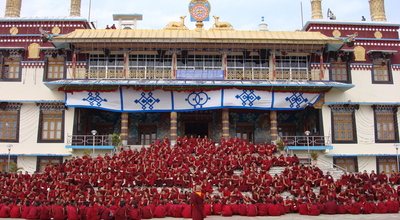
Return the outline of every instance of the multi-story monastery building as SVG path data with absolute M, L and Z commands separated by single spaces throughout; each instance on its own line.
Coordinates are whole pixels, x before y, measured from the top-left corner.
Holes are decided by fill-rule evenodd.
M 117 29 L 97 29 L 86 19 L 80 16 L 81 0 L 71 0 L 70 16 L 62 18 L 20 18 L 21 0 L 7 0 L 5 16 L 0 21 L 0 159 L 1 170 L 7 171 L 8 157 L 28 172 L 42 171 L 47 164 L 59 164 L 64 160 L 88 152 L 98 154 L 111 153 L 114 147 L 109 134 L 120 134 L 124 148 L 146 145 L 166 137 L 173 141 L 182 136 L 207 136 L 217 142 L 222 138 L 238 137 L 254 143 L 272 143 L 279 138 L 285 141 L 287 153 L 295 153 L 306 163 L 312 150 L 319 153 L 319 163 L 334 164 L 352 172 L 365 170 L 388 171 L 397 170 L 396 149 L 399 138 L 398 108 L 400 103 L 400 55 L 399 24 L 386 21 L 384 0 L 369 0 L 372 21 L 336 21 L 333 15 L 324 19 L 320 0 L 311 0 L 312 18 L 301 31 L 268 31 L 266 23 L 261 23 L 259 31 L 235 30 L 231 23 L 219 21 L 214 15 L 215 23 L 211 29 L 205 30 L 202 22 L 210 18 L 211 2 L 194 0 L 189 3 L 190 19 L 196 22 L 196 28 L 190 31 L 185 25 L 185 16 L 178 22 L 171 22 L 162 30 L 137 29 L 136 22 L 142 19 L 141 14 L 114 14 L 114 20 L 118 22 Z

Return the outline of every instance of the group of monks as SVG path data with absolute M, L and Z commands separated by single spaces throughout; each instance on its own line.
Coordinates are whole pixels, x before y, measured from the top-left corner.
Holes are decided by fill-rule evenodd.
M 202 138 L 177 138 L 176 143 L 172 146 L 167 138 L 137 150 L 126 150 L 112 156 L 108 155 L 93 157 L 87 155 L 66 160 L 60 165 L 50 165 L 41 173 L 0 173 L 0 193 L 1 197 L 0 218 L 51 219 L 59 220 L 70 219 L 76 220 L 123 219 L 139 219 L 162 218 L 167 216 L 188 218 L 192 216 L 191 191 L 196 186 L 201 186 L 201 195 L 204 200 L 204 215 L 212 215 L 275 216 L 287 213 L 297 213 L 309 215 L 330 214 L 342 214 L 397 213 L 399 209 L 400 188 L 393 187 L 400 182 L 399 174 L 394 172 L 389 175 L 382 173 L 349 173 L 336 180 L 328 173 L 324 174 L 318 167 L 299 164 L 299 159 L 295 156 L 274 155 L 277 149 L 275 145 L 264 144 L 255 144 L 237 138 L 221 139 L 218 144 L 206 137 Z M 272 166 L 285 166 L 284 172 L 270 176 L 269 171 Z M 292 195 L 284 198 L 280 195 L 286 191 Z

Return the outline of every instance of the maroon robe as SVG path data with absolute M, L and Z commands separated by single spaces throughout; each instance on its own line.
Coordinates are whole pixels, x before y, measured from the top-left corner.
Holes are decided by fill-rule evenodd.
M 199 195 L 195 192 L 193 192 L 190 199 L 191 203 L 192 211 L 191 210 L 192 218 L 194 220 L 203 220 L 204 218 L 204 199 Z

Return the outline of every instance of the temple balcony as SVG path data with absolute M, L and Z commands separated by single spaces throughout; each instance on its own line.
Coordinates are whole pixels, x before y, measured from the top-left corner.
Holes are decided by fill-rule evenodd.
M 75 79 L 174 79 L 173 75 L 174 71 L 170 69 L 148 70 L 142 69 L 128 70 L 124 75 L 124 70 L 120 69 L 115 70 L 95 69 L 90 69 L 86 70 L 81 70 L 77 72 Z M 226 75 L 225 80 L 274 80 L 274 73 L 270 70 L 228 70 Z M 314 80 L 318 81 L 320 80 L 318 71 L 308 71 L 304 70 L 298 71 L 281 70 L 277 70 L 275 80 Z M 209 74 L 208 74 L 207 70 L 196 76 L 201 76 L 192 78 L 194 79 L 204 79 L 213 80 L 211 79 L 224 80 L 223 78 L 215 78 Z M 187 76 L 183 79 L 190 79 L 190 76 Z M 223 73 L 223 70 L 214 70 L 219 71 Z M 68 79 L 73 79 L 71 75 Z M 183 78 L 176 77 L 178 80 Z
M 111 150 L 115 148 L 112 144 L 112 140 L 110 135 L 68 135 L 67 137 L 67 141 L 66 148 L 69 149 L 98 149 Z
M 285 150 L 297 150 L 295 151 L 302 150 L 329 150 L 333 149 L 331 138 L 330 136 L 281 136 L 281 141 L 282 139 L 285 144 Z

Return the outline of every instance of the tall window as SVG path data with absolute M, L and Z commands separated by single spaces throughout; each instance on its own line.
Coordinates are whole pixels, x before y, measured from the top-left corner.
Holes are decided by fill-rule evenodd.
M 119 54 L 118 55 L 110 54 L 106 54 L 109 56 L 107 56 L 103 54 L 91 54 L 89 57 L 89 73 L 88 77 L 91 78 L 123 78 L 124 59 L 123 55 Z
M 43 173 L 45 171 L 46 167 L 52 165 L 52 166 L 56 166 L 61 165 L 63 157 L 38 157 L 37 166 L 37 170 L 39 173 Z
M 168 55 L 163 51 L 157 51 L 159 52 L 154 51 L 154 54 L 133 54 L 129 56 L 129 64 L 130 78 L 147 78 L 151 79 L 156 78 L 158 79 L 171 78 L 172 70 L 172 55 Z
M 8 165 L 9 165 L 8 161 L 8 157 L 0 157 L 0 171 L 4 173 L 4 172 L 8 172 Z M 10 163 L 17 163 L 17 157 L 13 156 L 11 156 L 10 159 Z
M 309 67 L 309 60 L 307 56 L 277 56 L 276 58 L 276 62 L 277 78 L 280 79 L 308 79 L 309 73 L 308 75 Z
M 151 143 L 155 143 L 157 139 L 157 126 L 152 124 L 141 124 L 143 125 L 139 125 L 139 136 L 140 140 L 139 140 L 141 145 L 150 145 Z
M 374 59 L 373 59 L 372 78 L 372 82 L 375 83 L 379 84 L 380 83 L 385 84 L 389 84 L 393 83 L 390 61 L 390 60 L 382 58 L 376 58 Z
M 1 70 L 1 79 L 4 80 L 15 81 L 19 81 L 21 78 L 20 71 L 21 73 L 20 60 L 21 62 L 20 57 L 8 57 L 1 59 L 2 60 Z
M 244 52 L 243 51 L 243 55 L 234 55 L 228 54 L 227 61 L 228 79 L 243 79 L 247 80 L 260 79 L 269 79 L 269 65 L 268 52 L 265 50 L 258 50 L 260 51 Z
M 14 142 L 18 142 L 19 130 L 19 111 L 15 110 L 0 110 L 0 143 L 1 141 Z
M 348 82 L 352 81 L 350 79 L 349 70 L 350 70 L 347 62 L 343 62 L 335 61 L 336 62 L 331 62 L 330 74 L 331 78 L 332 81 L 343 82 Z
M 393 171 L 397 172 L 398 167 L 397 165 L 397 161 L 396 157 L 378 157 L 377 160 L 378 169 L 378 173 L 381 173 L 383 170 L 386 174 L 390 174 Z
M 334 160 L 334 164 L 341 167 L 342 168 L 348 172 L 358 172 L 357 161 L 357 159 L 356 158 L 342 157 L 335 157 Z
M 335 143 L 355 143 L 357 142 L 356 131 L 356 127 L 355 120 L 354 111 L 356 107 L 354 106 L 349 105 L 345 106 L 346 105 L 342 105 L 338 106 L 331 106 L 332 119 L 333 141 Z
M 64 111 L 62 110 L 42 110 L 41 112 L 39 128 L 40 129 L 39 134 L 39 142 L 62 143 L 64 140 Z
M 352 58 L 354 54 L 347 52 L 342 51 L 338 52 L 331 52 L 329 53 L 330 59 L 330 80 L 334 81 L 347 83 L 351 83 L 351 71 L 349 66 L 349 62 Z
M 397 110 L 397 106 L 373 106 L 374 110 L 375 120 L 375 142 L 380 143 L 393 143 L 397 142 L 398 138 L 397 120 L 396 115 Z
M 237 124 L 236 129 L 236 136 L 240 139 L 245 139 L 249 142 L 253 142 L 254 144 L 254 125 L 244 124 Z
M 55 57 L 57 58 L 50 57 L 52 58 L 47 58 L 46 63 L 45 81 L 46 80 L 50 80 L 63 79 L 65 75 L 65 58 L 63 57 Z
M 186 55 L 186 52 L 182 52 L 184 53 L 178 55 L 177 60 L 177 68 L 180 69 L 185 69 L 204 70 L 221 70 L 222 66 L 222 56 L 220 55 Z

